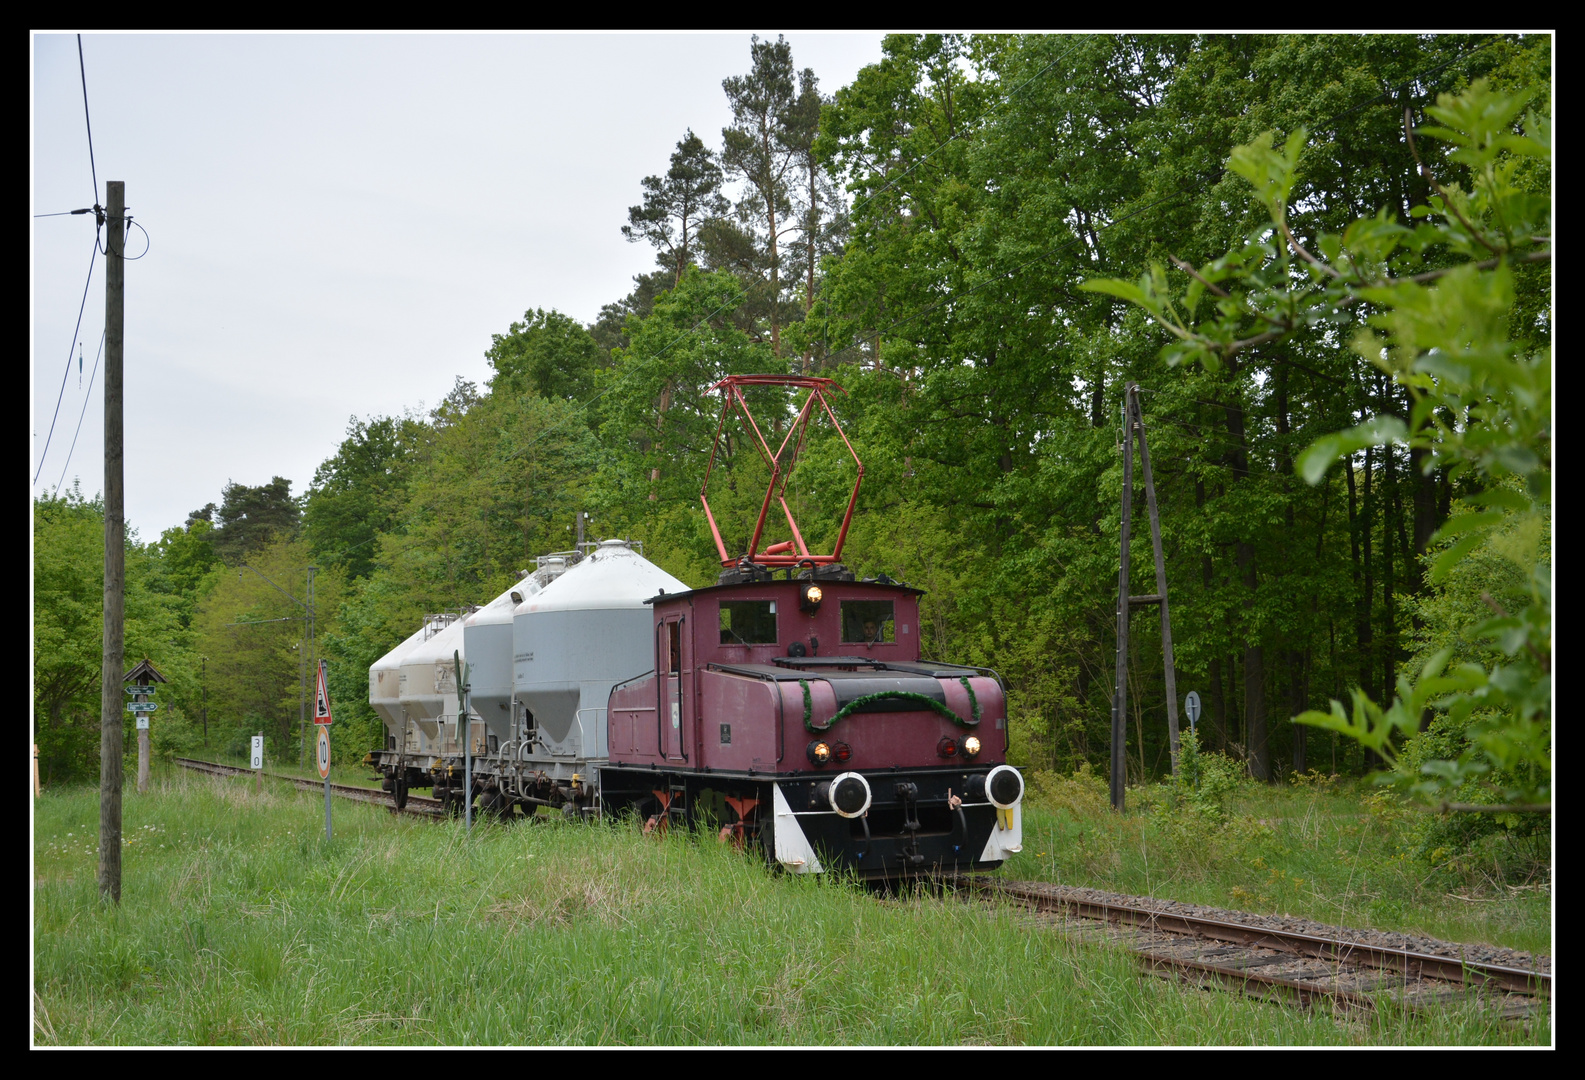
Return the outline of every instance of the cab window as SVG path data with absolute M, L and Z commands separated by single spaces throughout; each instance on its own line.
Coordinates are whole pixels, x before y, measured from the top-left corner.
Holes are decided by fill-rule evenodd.
M 842 642 L 852 644 L 895 643 L 894 605 L 892 601 L 867 600 L 863 601 L 843 601 L 840 606 Z
M 720 605 L 720 644 L 725 645 L 746 645 L 775 644 L 777 640 L 776 613 L 776 602 L 772 600 L 743 600 L 739 601 L 722 601 Z

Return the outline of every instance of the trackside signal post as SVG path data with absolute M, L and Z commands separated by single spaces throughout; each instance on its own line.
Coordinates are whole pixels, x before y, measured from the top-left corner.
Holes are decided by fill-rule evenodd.
M 314 722 L 317 729 L 316 752 L 316 762 L 324 784 L 325 810 L 325 830 L 327 842 L 332 839 L 332 813 L 331 806 L 329 726 L 333 723 L 326 676 L 327 664 L 322 658 L 318 665 L 317 681 L 314 702 Z

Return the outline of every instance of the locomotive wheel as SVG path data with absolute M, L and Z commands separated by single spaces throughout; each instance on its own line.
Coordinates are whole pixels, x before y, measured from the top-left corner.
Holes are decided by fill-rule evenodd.
M 758 830 L 757 800 L 727 796 L 722 800 L 725 822 L 718 833 L 718 842 L 730 843 L 739 851 L 745 850 L 756 837 Z M 749 816 L 743 816 L 746 809 Z

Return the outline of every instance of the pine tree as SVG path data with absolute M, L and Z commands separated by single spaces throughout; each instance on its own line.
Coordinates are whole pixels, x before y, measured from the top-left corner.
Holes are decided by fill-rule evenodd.
M 679 283 L 686 268 L 697 261 L 694 254 L 701 225 L 726 213 L 730 205 L 720 191 L 725 177 L 712 152 L 690 128 L 671 156 L 671 164 L 665 176 L 651 176 L 643 178 L 644 198 L 642 205 L 629 207 L 629 223 L 620 230 L 630 242 L 646 241 L 656 247 L 658 264 L 671 272 L 673 288 Z
M 788 179 L 795 165 L 796 152 L 789 144 L 788 131 L 798 99 L 790 47 L 780 35 L 776 43 L 761 42 L 756 35 L 751 42 L 752 69 L 748 75 L 724 79 L 723 86 L 733 111 L 734 125 L 723 129 L 724 148 L 722 158 L 729 174 L 745 183 L 744 197 L 738 203 L 739 218 L 762 238 L 765 269 L 768 273 L 767 302 L 773 352 L 779 357 L 781 316 L 780 236 L 795 229 Z

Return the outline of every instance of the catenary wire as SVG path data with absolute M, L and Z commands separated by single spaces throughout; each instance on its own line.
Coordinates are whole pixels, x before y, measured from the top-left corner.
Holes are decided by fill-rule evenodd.
M 71 347 L 76 345 L 86 304 L 86 299 L 93 275 L 93 270 L 99 251 L 98 236 L 97 229 L 94 240 L 94 249 L 91 259 L 76 325 L 68 351 L 68 358 L 51 425 L 44 449 L 41 453 L 33 483 L 37 483 L 51 442 L 70 369 Z
M 87 390 L 77 426 L 67 458 L 59 479 L 52 494 L 52 498 L 57 497 L 72 458 L 88 404 L 91 399 L 94 382 L 102 355 L 105 342 L 105 331 L 102 331 L 101 340 L 96 356 L 96 361 L 91 373 Z

